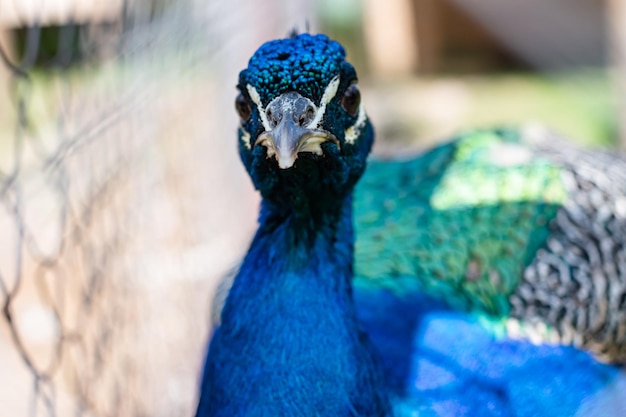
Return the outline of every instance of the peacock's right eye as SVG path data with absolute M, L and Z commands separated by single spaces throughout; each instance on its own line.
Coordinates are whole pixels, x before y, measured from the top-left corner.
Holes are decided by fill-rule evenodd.
M 361 98 L 359 90 L 356 84 L 352 84 L 347 88 L 341 101 L 341 105 L 344 110 L 352 117 L 356 117 L 359 109 Z
M 235 101 L 235 107 L 240 118 L 244 122 L 250 119 L 252 111 L 250 104 L 246 98 L 240 93 L 237 97 Z

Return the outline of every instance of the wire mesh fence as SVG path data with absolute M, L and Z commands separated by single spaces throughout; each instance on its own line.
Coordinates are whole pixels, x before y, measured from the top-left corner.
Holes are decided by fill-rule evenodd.
M 217 278 L 236 262 L 253 227 L 256 200 L 237 162 L 232 98 L 238 72 L 261 39 L 286 33 L 290 25 L 304 23 L 305 2 L 276 2 L 269 8 L 249 0 L 226 2 L 162 1 L 120 2 L 119 15 L 104 22 L 74 21 L 70 17 L 60 25 L 50 54 L 48 33 L 39 19 L 23 19 L 20 41 L 9 44 L 1 40 L 0 87 L 0 306 L 0 416 L 152 416 L 191 415 L 209 326 L 211 291 Z

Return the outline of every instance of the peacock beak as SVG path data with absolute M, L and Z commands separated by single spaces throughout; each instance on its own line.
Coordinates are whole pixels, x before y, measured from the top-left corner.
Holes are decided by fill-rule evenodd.
M 323 154 L 321 144 L 327 141 L 333 142 L 339 147 L 339 143 L 335 136 L 325 131 L 317 130 L 304 129 L 291 122 L 286 121 L 279 124 L 276 128 L 269 132 L 263 132 L 256 141 L 255 144 L 267 147 L 267 158 L 273 157 L 278 161 L 279 168 L 284 169 L 292 167 L 298 157 L 298 154 L 307 152 L 322 156 Z
M 339 142 L 336 137 L 329 132 L 316 128 L 316 107 L 310 100 L 293 91 L 282 95 L 273 100 L 268 106 L 265 115 L 270 129 L 260 135 L 255 142 L 255 146 L 259 145 L 267 147 L 267 158 L 275 157 L 280 169 L 287 169 L 293 166 L 299 154 L 307 152 L 319 155 L 323 155 L 321 144 L 328 141 L 334 142 L 339 148 Z

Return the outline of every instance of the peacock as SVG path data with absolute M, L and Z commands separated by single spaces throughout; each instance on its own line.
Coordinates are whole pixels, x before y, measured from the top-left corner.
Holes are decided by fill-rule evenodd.
M 626 158 L 606 152 L 577 149 L 548 130 L 536 127 L 468 131 L 416 157 L 394 161 L 368 160 L 375 133 L 361 100 L 355 68 L 347 62 L 344 47 L 324 35 L 303 33 L 262 44 L 239 75 L 235 104 L 240 120 L 237 142 L 242 163 L 262 198 L 258 229 L 232 283 L 207 349 L 196 416 L 626 416 L 626 377 L 620 365 L 626 357 Z

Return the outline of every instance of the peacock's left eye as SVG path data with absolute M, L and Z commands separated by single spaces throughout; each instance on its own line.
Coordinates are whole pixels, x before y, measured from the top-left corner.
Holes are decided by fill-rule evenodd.
M 247 99 L 240 93 L 237 97 L 235 101 L 235 106 L 239 116 L 241 120 L 245 122 L 250 118 L 252 111 L 251 107 Z
M 356 84 L 352 84 L 347 88 L 341 101 L 341 106 L 350 116 L 355 117 L 358 111 L 361 99 L 360 92 Z

